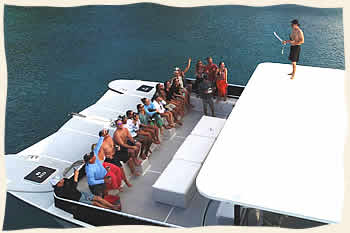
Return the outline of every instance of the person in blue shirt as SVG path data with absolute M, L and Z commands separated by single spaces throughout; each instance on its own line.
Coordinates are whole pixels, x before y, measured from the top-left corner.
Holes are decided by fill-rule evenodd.
M 163 132 L 163 130 L 162 129 L 164 124 L 159 112 L 151 101 L 147 98 L 142 98 L 141 100 L 144 105 L 144 109 L 146 114 L 150 119 L 154 119 L 159 129 L 160 127 L 161 132 Z M 168 129 L 172 127 L 166 126 L 167 130 Z
M 99 196 L 103 196 L 105 188 L 105 185 L 104 178 L 107 173 L 107 170 L 103 167 L 102 163 L 96 156 L 103 142 L 104 137 L 102 136 L 101 136 L 96 147 L 95 147 L 94 151 L 84 155 L 85 166 L 85 170 L 89 187 L 90 191 L 95 195 Z

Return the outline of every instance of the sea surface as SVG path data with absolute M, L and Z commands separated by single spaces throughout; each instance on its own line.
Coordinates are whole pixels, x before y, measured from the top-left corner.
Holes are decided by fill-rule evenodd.
M 290 5 L 262 7 L 229 6 L 186 8 L 176 8 L 144 3 L 140 4 L 117 6 L 89 6 L 69 8 L 5 6 L 4 23 L 5 48 L 7 61 L 8 77 L 5 138 L 5 154 L 16 153 L 28 147 L 58 130 L 69 119 L 68 112 L 78 112 L 92 104 L 104 94 L 110 81 L 117 79 L 136 79 L 162 81 L 169 79 L 175 66 L 184 68 L 188 58 L 192 58 L 193 63 L 186 77 L 194 77 L 194 66 L 197 60 L 205 61 L 206 56 L 212 56 L 215 64 L 223 60 L 228 68 L 228 79 L 230 83 L 244 85 L 248 82 L 257 64 L 264 62 L 288 63 L 289 45 L 281 55 L 281 44 L 273 35 L 274 30 L 284 39 L 288 39 L 291 30 L 290 21 L 297 17 L 305 36 L 299 64 L 303 65 L 344 69 L 343 9 L 321 9 Z M 40 227 L 63 227 L 54 218 L 8 195 L 5 218 L 4 230 Z

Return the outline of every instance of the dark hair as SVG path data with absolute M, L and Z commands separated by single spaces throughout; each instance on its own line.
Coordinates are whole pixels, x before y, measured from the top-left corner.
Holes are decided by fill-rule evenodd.
M 146 98 L 142 98 L 141 100 L 144 105 L 146 101 Z
M 90 152 L 90 153 L 85 154 L 83 158 L 85 163 L 88 163 L 90 159 L 94 157 L 94 152 Z
M 155 93 L 152 98 L 151 100 L 152 102 L 160 95 L 157 93 Z
M 103 134 L 103 130 L 99 131 L 99 136 L 100 138 Z
M 140 108 L 142 105 L 143 104 L 138 104 L 137 107 L 137 109 L 141 109 Z
M 160 85 L 162 84 L 158 83 L 156 86 L 156 92 L 157 94 L 160 90 Z
M 209 56 L 206 58 L 208 60 L 213 58 Z
M 137 118 L 135 117 L 139 115 L 138 113 L 134 113 L 133 115 L 133 119 Z
M 130 118 L 132 117 L 131 113 L 134 111 L 130 110 L 127 110 L 126 113 L 127 118 L 131 117 Z
M 300 25 L 297 19 L 295 19 L 291 21 L 292 24 L 296 24 L 296 25 L 300 26 Z

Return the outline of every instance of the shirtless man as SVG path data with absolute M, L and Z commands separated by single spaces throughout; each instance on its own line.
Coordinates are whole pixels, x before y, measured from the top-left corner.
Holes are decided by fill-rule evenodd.
M 99 132 L 100 137 L 103 136 L 104 138 L 103 142 L 100 149 L 98 153 L 98 158 L 103 161 L 103 160 L 106 162 L 111 163 L 119 167 L 122 173 L 125 178 L 125 182 L 128 187 L 132 186 L 127 179 L 122 165 L 120 161 L 127 163 L 130 168 L 131 172 L 135 170 L 134 166 L 133 161 L 129 156 L 127 153 L 118 153 L 118 148 L 120 151 L 120 149 L 117 145 L 117 149 L 112 137 L 108 134 L 108 130 L 104 129 L 103 130 Z
M 218 68 L 218 66 L 217 65 L 213 63 L 213 61 L 212 57 L 207 57 L 207 63 L 209 63 L 205 66 L 204 71 L 208 76 L 208 80 L 214 84 L 215 84 L 216 80 L 216 72 Z
M 282 42 L 284 45 L 288 43 L 292 44 L 291 45 L 290 50 L 289 60 L 291 60 L 293 68 L 293 72 L 288 75 L 291 75 L 291 79 L 294 79 L 296 70 L 296 62 L 300 61 L 299 60 L 299 56 L 301 48 L 301 46 L 300 45 L 304 43 L 304 36 L 302 31 L 299 27 L 299 25 L 298 20 L 294 19 L 291 23 L 292 28 L 292 32 L 290 36 L 290 40 L 287 40 Z
M 137 143 L 131 135 L 128 129 L 123 127 L 123 123 L 120 119 L 116 121 L 117 129 L 113 136 L 113 140 L 120 146 L 121 150 L 121 152 L 127 152 L 131 156 L 133 160 L 136 165 L 140 165 L 142 161 L 140 161 L 137 157 L 139 149 L 141 149 L 135 144 Z M 135 171 L 135 170 L 131 172 L 137 176 L 140 174 Z

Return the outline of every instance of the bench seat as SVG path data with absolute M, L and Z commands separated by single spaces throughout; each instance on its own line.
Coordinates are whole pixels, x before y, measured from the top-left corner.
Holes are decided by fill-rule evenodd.
M 153 191 L 152 196 L 154 201 L 155 201 L 179 207 L 186 208 L 193 197 L 196 191 L 195 180 L 199 171 L 201 166 L 200 164 L 178 159 L 180 160 L 172 160 L 165 169 L 152 187 Z
M 177 151 L 173 158 L 174 159 L 180 159 L 184 160 L 201 164 L 204 162 L 207 156 L 215 141 L 215 138 L 199 136 L 195 135 L 189 135 Z

